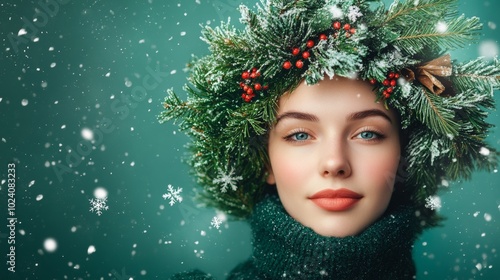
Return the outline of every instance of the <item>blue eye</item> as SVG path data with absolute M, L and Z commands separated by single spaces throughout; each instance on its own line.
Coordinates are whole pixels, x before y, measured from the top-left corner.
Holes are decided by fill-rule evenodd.
M 360 133 L 359 133 L 356 138 L 360 138 L 360 139 L 369 141 L 372 140 L 376 140 L 384 138 L 383 135 L 380 134 L 373 131 L 364 131 Z
M 287 141 L 294 142 L 299 142 L 303 141 L 310 140 L 310 136 L 308 133 L 304 132 L 295 132 L 297 133 L 293 133 L 283 138 Z
M 292 139 L 298 141 L 304 141 L 309 139 L 309 134 L 302 132 L 298 132 L 300 133 L 296 133 L 292 135 L 291 136 Z
M 359 134 L 360 138 L 365 139 L 372 139 L 376 137 L 377 136 L 374 132 L 368 131 L 364 131 Z

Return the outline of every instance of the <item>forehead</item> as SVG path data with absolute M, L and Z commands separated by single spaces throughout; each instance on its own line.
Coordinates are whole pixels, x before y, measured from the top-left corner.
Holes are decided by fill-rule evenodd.
M 383 102 L 376 102 L 376 96 L 372 89 L 372 85 L 365 81 L 360 80 L 356 80 L 340 77 L 336 77 L 333 79 L 326 78 L 315 85 L 308 85 L 303 82 L 293 91 L 280 97 L 278 105 L 278 115 L 290 111 L 296 111 L 305 112 L 322 116 L 334 116 L 348 115 L 360 111 L 376 109 L 385 111 L 394 122 L 397 123 L 397 114 L 391 110 L 387 110 Z

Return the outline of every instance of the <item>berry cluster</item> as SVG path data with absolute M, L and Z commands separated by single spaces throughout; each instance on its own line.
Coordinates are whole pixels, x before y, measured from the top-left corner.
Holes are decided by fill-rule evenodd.
M 294 57 L 298 57 L 293 64 L 292 61 L 285 61 L 282 66 L 284 69 L 289 70 L 295 65 L 296 68 L 300 69 L 304 67 L 305 63 L 311 55 L 310 50 L 315 44 L 315 40 L 309 39 L 306 43 L 306 49 L 302 51 L 299 47 L 293 47 L 291 52 Z M 333 31 L 328 32 L 335 38 L 337 38 L 339 34 L 341 29 L 345 30 L 346 34 L 345 34 L 347 38 L 354 34 L 357 30 L 348 23 L 342 25 L 338 20 L 332 23 Z M 327 40 L 329 35 L 323 33 L 318 36 L 318 41 Z
M 253 67 L 250 71 L 243 71 L 241 76 L 243 80 L 243 81 L 240 82 L 240 86 L 243 90 L 243 92 L 241 96 L 244 101 L 246 102 L 250 102 L 257 92 L 262 90 L 266 90 L 268 89 L 268 85 L 262 85 L 262 84 L 258 82 L 260 76 L 261 76 L 260 72 L 257 71 L 257 68 Z
M 335 21 L 332 25 L 335 31 L 333 35 L 334 35 L 335 38 L 339 36 L 338 35 L 341 29 L 345 30 L 345 36 L 349 38 L 351 35 L 355 34 L 356 30 L 354 27 L 352 27 L 349 23 L 345 23 L 342 27 L 342 25 L 339 21 Z
M 309 59 L 311 55 L 310 51 L 308 50 L 315 46 L 315 44 L 314 40 L 309 39 L 306 43 L 306 50 L 302 51 L 300 48 L 296 47 L 292 48 L 291 52 L 294 57 L 298 57 L 294 64 L 296 68 L 300 69 L 304 67 L 304 61 Z M 283 68 L 287 70 L 291 69 L 292 67 L 292 62 L 286 60 L 283 64 Z M 319 40 L 327 40 L 327 36 L 326 34 L 322 34 L 319 36 Z
M 397 86 L 397 79 L 401 78 L 399 73 L 391 72 L 389 72 L 386 79 L 383 80 L 382 85 L 383 88 L 382 95 L 385 99 L 388 99 L 394 91 L 396 86 Z M 371 78 L 370 82 L 373 86 L 377 84 L 377 80 Z

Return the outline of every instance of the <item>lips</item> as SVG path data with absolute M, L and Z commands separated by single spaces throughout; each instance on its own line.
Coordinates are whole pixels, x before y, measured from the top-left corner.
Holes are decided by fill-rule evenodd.
M 333 212 L 343 211 L 347 210 L 354 206 L 363 196 L 355 192 L 351 191 L 347 189 L 342 189 L 334 190 L 329 189 L 320 191 L 308 198 L 322 209 L 329 211 L 335 211 Z

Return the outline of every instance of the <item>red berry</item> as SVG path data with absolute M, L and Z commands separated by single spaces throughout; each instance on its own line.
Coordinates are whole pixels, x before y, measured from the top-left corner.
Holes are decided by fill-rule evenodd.
M 296 67 L 300 69 L 301 68 L 305 65 L 304 64 L 302 60 L 297 60 L 295 64 Z
M 383 95 L 386 99 L 390 97 L 390 93 L 386 90 L 384 90 L 383 93 Z
M 248 85 L 244 85 L 243 88 L 244 91 L 246 92 L 249 88 L 249 86 Z
M 346 23 L 344 26 L 344 30 L 349 31 L 351 27 L 350 24 Z
M 242 73 L 242 78 L 246 80 L 247 79 L 250 77 L 250 73 L 246 71 Z
M 256 72 L 252 72 L 250 75 L 250 78 L 255 79 L 256 77 Z
M 302 56 L 304 59 L 308 59 L 310 57 L 310 53 L 308 51 L 304 51 L 302 54 Z
M 298 48 L 293 48 L 292 50 L 292 54 L 295 56 L 299 54 L 300 53 L 300 49 Z
M 389 80 L 387 79 L 386 78 L 383 82 L 384 87 L 385 86 L 389 86 L 390 84 Z
M 341 27 L 341 23 L 338 21 L 337 21 L 333 23 L 333 28 L 337 30 L 339 30 Z
M 254 97 L 256 96 L 252 93 L 253 94 L 242 93 L 242 95 L 241 96 L 244 101 L 249 102 L 250 102 L 253 97 Z
M 255 72 L 256 79 L 257 78 L 261 76 L 260 72 Z
M 327 35 L 325 34 L 320 34 L 319 39 L 322 40 L 327 40 Z
M 372 78 L 370 81 L 370 84 L 375 85 L 377 83 L 376 79 Z
M 286 60 L 283 64 L 283 68 L 287 70 L 291 68 L 292 66 L 291 62 L 287 61 Z
M 399 79 L 400 78 L 400 74 L 399 73 L 395 73 L 394 77 L 395 79 Z
M 389 80 L 390 79 L 393 79 L 395 74 L 394 72 L 390 72 L 388 75 Z
M 248 95 L 252 95 L 253 93 L 253 89 L 249 87 L 246 91 L 246 92 Z
M 312 40 L 308 40 L 306 44 L 306 45 L 308 48 L 312 48 L 314 45 L 314 41 Z
M 390 87 L 385 90 L 389 93 L 389 94 L 393 92 L 393 87 Z
M 254 89 L 258 91 L 259 91 L 263 88 L 262 87 L 260 83 L 256 83 L 254 86 Z
M 270 87 L 268 85 L 264 85 L 263 88 L 265 90 L 266 90 Z
M 390 85 L 391 87 L 395 87 L 397 85 L 397 81 L 393 79 L 394 80 L 390 80 Z
M 240 86 L 242 89 L 245 85 L 245 83 L 244 82 L 240 82 Z
M 352 34 L 355 34 L 356 30 L 355 28 L 351 28 L 349 32 Z
M 253 68 L 252 69 L 253 74 L 254 73 L 257 72 L 257 68 L 255 67 Z

